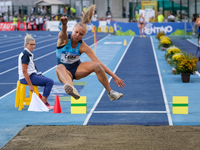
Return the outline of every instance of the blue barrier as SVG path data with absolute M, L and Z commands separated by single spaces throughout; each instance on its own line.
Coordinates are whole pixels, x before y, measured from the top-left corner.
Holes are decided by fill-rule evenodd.
M 158 23 L 154 23 L 148 22 L 150 23 L 145 23 L 145 34 L 148 35 L 155 35 L 160 31 L 166 32 L 164 33 L 167 35 L 185 35 L 185 23 L 183 22 L 174 22 Z M 127 23 L 121 22 L 119 22 L 111 21 L 111 23 L 110 25 L 115 29 L 116 35 L 140 35 L 139 31 L 139 27 L 138 27 L 136 22 Z M 190 22 L 186 23 L 187 30 L 186 33 L 187 35 L 191 35 L 193 31 L 192 30 L 192 26 L 194 26 L 194 23 L 188 23 Z M 99 21 L 95 21 L 97 22 L 91 22 L 92 25 L 96 26 L 97 29 L 99 25 Z M 115 26 L 116 28 L 113 27 Z

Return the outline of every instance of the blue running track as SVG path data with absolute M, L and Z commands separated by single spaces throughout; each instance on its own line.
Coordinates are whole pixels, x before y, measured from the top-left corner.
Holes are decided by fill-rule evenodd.
M 56 66 L 56 60 L 55 51 L 58 32 L 28 32 L 36 39 L 36 47 L 33 52 L 37 68 L 46 76 L 53 79 L 55 83 L 48 100 L 51 105 L 54 105 L 56 95 L 59 95 L 61 107 L 63 113 L 53 115 L 52 111 L 48 112 L 27 112 L 28 105 L 21 111 L 14 107 L 15 101 L 16 85 L 18 78 L 17 66 L 18 56 L 23 49 L 23 43 L 26 32 L 1 32 L 0 35 L 0 118 L 0 148 L 2 147 L 20 131 L 25 125 L 117 125 L 154 125 L 158 126 L 163 125 L 200 125 L 200 114 L 199 110 L 200 106 L 199 98 L 200 96 L 199 88 L 200 80 L 199 75 L 192 75 L 190 83 L 182 83 L 179 75 L 171 75 L 171 66 L 164 60 L 164 52 L 158 49 L 158 41 L 154 36 L 143 38 L 128 36 L 117 36 L 101 33 L 97 33 L 97 42 L 96 55 L 107 67 L 125 81 L 125 89 L 118 88 L 112 78 L 107 74 L 112 89 L 125 94 L 119 101 L 110 101 L 107 93 L 104 88 L 99 82 L 94 72 L 87 77 L 80 80 L 74 80 L 74 84 L 81 96 L 87 96 L 87 114 L 70 114 L 70 96 L 65 93 L 63 89 L 63 85 L 57 80 L 55 72 Z M 189 96 L 189 115 L 176 115 L 172 114 L 172 96 Z M 181 41 L 178 39 L 173 41 L 175 45 L 182 49 L 189 47 L 185 50 L 191 49 L 191 52 L 196 52 L 197 46 L 189 40 Z M 94 33 L 87 33 L 83 40 L 94 50 Z M 81 61 L 87 61 L 91 60 L 84 53 L 81 57 Z M 42 94 L 43 89 L 39 87 L 39 92 Z M 124 45 L 124 40 L 127 40 L 127 45 Z M 181 42 L 185 42 L 182 48 Z

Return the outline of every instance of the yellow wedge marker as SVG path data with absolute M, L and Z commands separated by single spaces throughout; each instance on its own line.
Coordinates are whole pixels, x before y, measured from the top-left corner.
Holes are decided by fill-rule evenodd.
M 98 32 L 102 32 L 102 30 L 101 26 L 98 26 Z
M 127 45 L 126 38 L 124 41 L 124 46 L 126 46 Z
M 86 114 L 87 113 L 87 109 L 86 96 L 82 96 L 77 100 L 72 97 L 71 98 L 71 114 Z
M 173 96 L 172 112 L 174 114 L 188 114 L 188 97 L 186 96 Z
M 109 33 L 114 33 L 113 27 L 111 25 L 109 28 Z
M 105 33 L 108 33 L 108 26 L 106 26 L 105 29 Z

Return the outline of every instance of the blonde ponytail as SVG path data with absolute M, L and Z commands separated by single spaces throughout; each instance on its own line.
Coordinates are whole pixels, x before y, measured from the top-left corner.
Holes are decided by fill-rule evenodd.
M 76 27 L 78 25 L 85 28 L 86 29 L 86 33 L 88 29 L 87 30 L 87 25 L 86 24 L 90 23 L 92 19 L 93 13 L 94 15 L 95 5 L 91 5 L 85 13 L 82 13 L 82 15 L 81 22 L 78 23 L 74 26 Z
M 85 13 L 82 13 L 82 19 L 81 20 L 83 21 L 80 21 L 84 24 L 85 24 L 89 23 L 92 19 L 93 13 L 94 15 L 95 5 L 91 5 Z

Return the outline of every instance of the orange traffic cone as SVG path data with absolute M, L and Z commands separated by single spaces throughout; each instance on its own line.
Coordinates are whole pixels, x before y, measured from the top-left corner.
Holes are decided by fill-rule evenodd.
M 42 96 L 39 92 L 39 97 L 42 101 Z
M 60 96 L 56 95 L 54 107 L 54 109 L 53 113 L 62 113 L 60 104 L 59 97 Z

